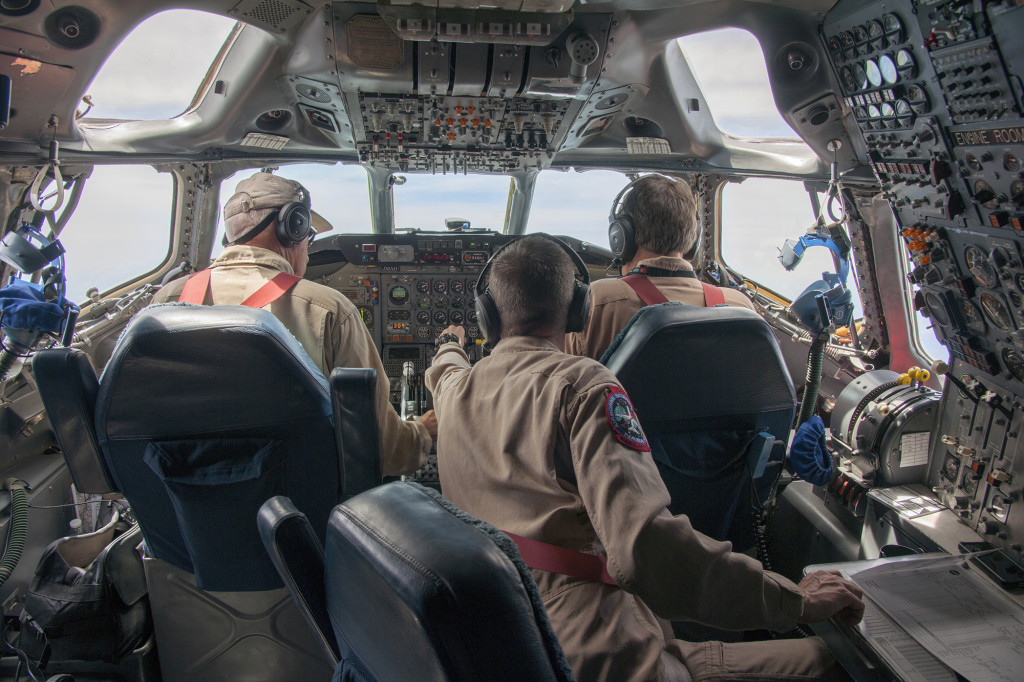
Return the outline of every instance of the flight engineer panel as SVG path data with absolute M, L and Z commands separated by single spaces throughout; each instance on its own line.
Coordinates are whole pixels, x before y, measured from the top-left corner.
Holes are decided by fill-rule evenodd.
M 935 0 L 888 0 L 883 3 L 840 2 L 824 20 L 822 37 L 844 96 L 846 111 L 856 122 L 876 176 L 893 211 L 910 263 L 908 268 L 916 308 L 927 317 L 950 356 L 950 369 L 924 476 L 943 503 L 994 544 L 1010 550 L 1019 561 L 1024 557 L 1024 501 L 1020 500 L 1024 471 L 1021 415 L 1024 410 L 1024 116 L 1024 55 L 1019 42 L 1024 30 L 1024 8 L 1011 1 L 981 3 Z

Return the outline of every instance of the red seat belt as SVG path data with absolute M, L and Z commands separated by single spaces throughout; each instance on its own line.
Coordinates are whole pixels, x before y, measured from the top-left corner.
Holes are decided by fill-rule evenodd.
M 656 286 L 652 283 L 646 275 L 635 273 L 621 278 L 621 280 L 631 287 L 643 301 L 647 305 L 653 305 L 668 302 L 668 300 Z M 704 294 L 705 304 L 708 307 L 725 303 L 724 295 L 720 288 L 701 282 Z
M 281 272 L 243 301 L 241 305 L 254 308 L 262 308 L 276 300 L 285 293 L 302 278 L 295 275 Z M 210 281 L 211 272 L 208 268 L 191 276 L 188 280 L 179 298 L 179 302 L 190 303 L 200 305 L 204 304 Z
M 607 571 L 606 558 L 580 552 L 516 535 L 503 530 L 514 541 L 525 564 L 531 568 L 596 582 L 619 586 Z

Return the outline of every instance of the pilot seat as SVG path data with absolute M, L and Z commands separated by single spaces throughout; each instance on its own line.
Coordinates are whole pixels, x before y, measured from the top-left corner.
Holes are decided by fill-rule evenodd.
M 377 372 L 371 369 L 337 369 L 329 384 L 292 335 L 270 312 L 241 306 L 169 304 L 150 307 L 135 316 L 123 333 L 98 383 L 86 356 L 78 350 L 58 349 L 37 353 L 33 363 L 42 398 L 76 483 L 86 492 L 120 491 L 129 502 L 145 539 L 144 561 L 164 682 L 198 679 L 329 679 L 334 662 L 315 642 L 314 635 L 295 606 L 260 541 L 255 519 L 261 503 L 276 495 L 289 495 L 319 528 L 326 528 L 329 512 L 343 497 L 346 459 L 364 488 L 379 481 L 379 444 L 373 400 Z
M 698 307 L 671 301 L 639 309 L 600 360 L 614 373 L 630 397 L 652 449 L 652 455 L 671 496 L 670 512 L 687 515 L 695 529 L 715 539 L 732 541 L 736 552 L 755 546 L 754 519 L 768 499 L 781 472 L 797 402 L 793 385 L 772 328 L 754 311 L 737 307 Z

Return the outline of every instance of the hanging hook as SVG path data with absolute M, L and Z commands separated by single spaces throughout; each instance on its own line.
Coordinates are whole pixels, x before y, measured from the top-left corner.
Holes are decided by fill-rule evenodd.
M 59 149 L 59 143 L 56 137 L 59 120 L 55 115 L 51 115 L 47 125 L 54 130 L 49 146 L 49 152 L 47 164 L 42 167 L 36 175 L 31 184 L 29 192 L 29 198 L 32 205 L 36 210 L 45 214 L 52 225 L 54 212 L 64 204 L 64 180 L 60 170 Z M 49 209 L 43 208 L 42 187 L 48 172 L 52 171 L 57 190 L 57 196 L 55 204 Z

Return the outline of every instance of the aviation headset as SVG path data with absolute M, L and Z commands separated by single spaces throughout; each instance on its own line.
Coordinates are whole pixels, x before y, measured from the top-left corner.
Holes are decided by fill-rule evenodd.
M 610 250 L 615 258 L 623 263 L 629 262 L 636 253 L 637 248 L 635 224 L 631 215 L 621 210 L 626 196 L 641 179 L 653 176 L 662 177 L 675 183 L 680 180 L 658 173 L 651 173 L 637 177 L 626 185 L 618 194 L 613 201 L 609 216 L 609 226 L 608 230 Z
M 276 213 L 272 212 L 266 216 L 263 220 L 247 233 L 230 243 L 235 245 L 244 244 L 250 241 L 267 228 L 272 221 L 277 218 L 276 237 L 284 247 L 292 247 L 309 238 L 313 232 L 311 213 L 311 198 L 309 192 L 303 186 L 299 185 L 300 192 L 303 197 L 301 201 L 290 202 L 281 207 Z M 225 246 L 229 243 L 225 237 Z
M 562 240 L 543 233 L 534 233 L 557 244 L 569 257 L 578 273 L 574 277 L 574 287 L 566 318 L 566 333 L 583 331 L 590 312 L 590 276 L 585 264 L 580 256 Z M 475 307 L 478 323 L 489 345 L 493 346 L 500 340 L 501 326 L 500 316 L 494 300 L 489 291 L 489 285 L 485 283 L 492 264 L 501 253 L 518 239 L 509 242 L 497 250 L 488 261 L 479 276 L 476 285 L 476 296 Z

